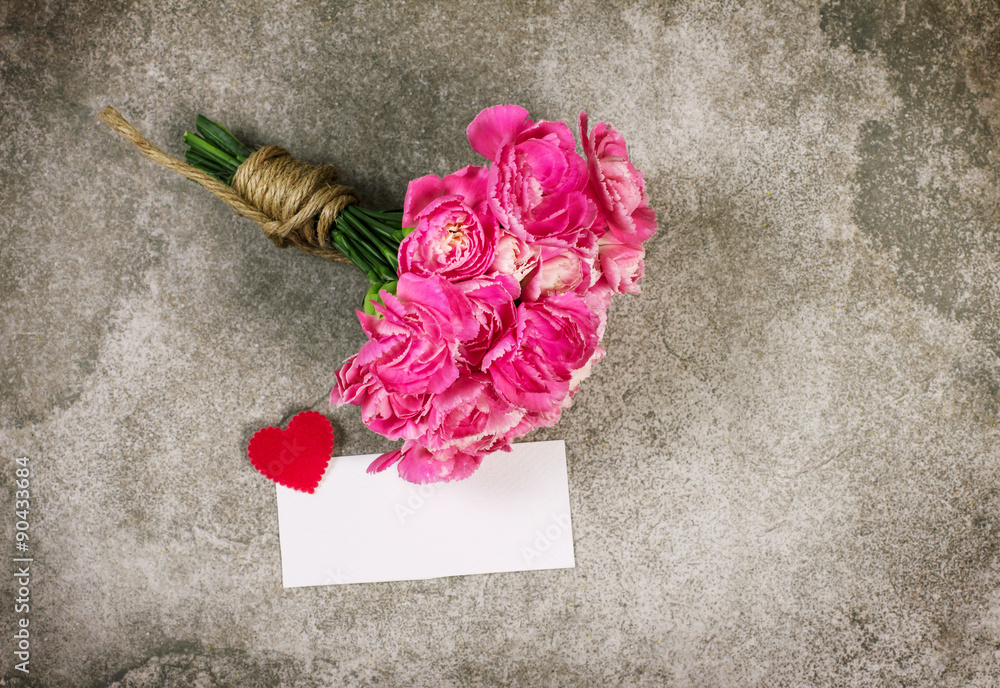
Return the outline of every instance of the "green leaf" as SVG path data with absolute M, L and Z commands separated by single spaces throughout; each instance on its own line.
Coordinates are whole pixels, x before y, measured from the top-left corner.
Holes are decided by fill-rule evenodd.
M 373 283 L 368 290 L 364 298 L 363 308 L 364 312 L 370 315 L 377 315 L 377 312 L 374 307 L 375 302 L 381 303 L 378 292 L 381 285 L 377 283 Z

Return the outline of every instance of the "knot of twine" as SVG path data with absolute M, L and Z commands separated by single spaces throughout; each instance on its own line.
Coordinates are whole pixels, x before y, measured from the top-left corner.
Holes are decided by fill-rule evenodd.
M 266 219 L 260 223 L 262 231 L 275 245 L 284 248 L 290 245 L 323 257 L 349 262 L 333 245 L 330 235 L 337 217 L 347 205 L 359 203 L 359 199 L 354 189 L 337 183 L 338 173 L 333 165 L 314 166 L 295 159 L 283 148 L 276 146 L 266 146 L 256 151 L 239 166 L 231 181 L 231 188 L 238 193 L 245 202 L 259 211 Z
M 333 244 L 331 234 L 337 216 L 347 205 L 360 202 L 354 189 L 337 183 L 338 171 L 331 165 L 315 166 L 296 160 L 283 147 L 266 146 L 256 151 L 239 166 L 229 186 L 184 161 L 171 157 L 141 136 L 114 108 L 107 106 L 98 118 L 138 148 L 143 155 L 157 163 L 199 183 L 232 208 L 239 215 L 257 222 L 266 236 L 278 247 L 294 246 L 309 253 L 340 262 L 351 262 Z

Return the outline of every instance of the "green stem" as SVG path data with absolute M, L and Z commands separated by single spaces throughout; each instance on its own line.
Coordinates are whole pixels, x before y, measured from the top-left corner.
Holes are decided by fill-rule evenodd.
M 348 242 L 376 271 L 383 282 L 395 278 L 395 271 L 392 270 L 379 252 L 355 232 L 348 222 L 341 223 L 339 216 L 336 222 L 338 233 L 345 237 Z
M 196 129 L 201 136 L 225 151 L 241 163 L 252 154 L 251 150 L 241 142 L 224 127 L 199 114 L 196 119 Z
M 386 239 L 378 233 L 373 231 L 351 213 L 342 213 L 345 222 L 349 224 L 362 238 L 381 254 L 383 248 L 391 249 L 392 244 L 386 241 Z
M 342 253 L 357 267 L 371 279 L 372 274 L 377 275 L 377 271 L 363 258 L 340 232 L 335 232 L 331 235 L 335 247 Z

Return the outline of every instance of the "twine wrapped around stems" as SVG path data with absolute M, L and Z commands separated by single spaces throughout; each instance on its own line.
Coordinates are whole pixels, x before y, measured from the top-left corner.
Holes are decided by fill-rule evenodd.
M 99 119 L 132 144 L 147 158 L 200 184 L 229 206 L 239 215 L 259 224 L 264 234 L 278 247 L 294 246 L 309 253 L 339 262 L 352 262 L 334 247 L 331 234 L 336 218 L 347 205 L 359 203 L 358 195 L 353 188 L 337 183 L 338 173 L 335 167 L 330 165 L 315 166 L 296 160 L 283 147 L 266 146 L 254 152 L 239 166 L 229 186 L 182 160 L 169 156 L 147 140 L 112 107 L 108 106 L 99 114 Z

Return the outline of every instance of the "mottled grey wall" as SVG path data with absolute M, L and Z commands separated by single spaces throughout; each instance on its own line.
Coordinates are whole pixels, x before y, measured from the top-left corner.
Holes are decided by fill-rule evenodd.
M 1 556 L 13 558 L 14 456 L 31 457 L 32 679 L 13 671 L 12 579 L 1 576 L 0 676 L 14 686 L 489 686 L 998 686 L 1000 675 L 1000 10 L 996 2 L 646 2 L 340 3 L 306 0 L 0 2 L 0 504 Z M 613 305 L 604 347 L 609 351 L 560 423 L 531 439 L 567 439 L 577 569 L 282 591 L 274 490 L 244 458 L 250 434 L 298 409 L 316 408 L 333 419 L 340 454 L 368 453 L 394 446 L 364 429 L 357 409 L 327 407 L 333 372 L 364 340 L 354 316 L 367 282 L 350 267 L 280 250 L 195 185 L 153 166 L 95 121 L 100 108 L 112 103 L 150 139 L 179 155 L 183 132 L 202 111 L 253 144 L 278 143 L 308 161 L 335 163 L 371 206 L 398 205 L 409 179 L 477 162 L 463 131 L 480 108 L 505 101 L 523 104 L 538 118 L 573 121 L 581 108 L 619 128 L 646 177 L 662 230 L 649 246 L 644 293 Z

